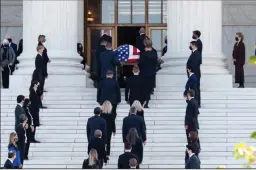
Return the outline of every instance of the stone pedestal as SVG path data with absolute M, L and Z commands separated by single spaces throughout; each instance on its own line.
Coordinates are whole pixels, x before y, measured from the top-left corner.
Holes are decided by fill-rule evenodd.
M 192 41 L 192 32 L 195 30 L 201 30 L 201 39 L 203 43 L 202 65 L 201 66 L 202 77 L 201 82 L 202 86 L 208 87 L 212 86 L 211 82 L 216 82 L 215 87 L 226 88 L 232 87 L 232 78 L 227 68 L 226 59 L 222 52 L 222 1 L 168 1 L 168 34 L 168 51 L 163 58 L 166 61 L 163 65 L 163 70 L 160 71 L 158 75 L 158 84 L 165 86 L 176 84 L 178 86 L 182 85 L 183 87 L 186 80 L 186 62 L 191 53 L 189 49 L 190 41 Z M 184 78 L 179 79 L 178 75 L 185 75 Z
M 11 78 L 11 86 L 22 85 L 29 86 L 28 81 L 30 82 L 30 80 L 19 83 L 15 80 L 17 76 L 23 77 L 24 75 L 31 76 L 35 67 L 36 47 L 38 43 L 38 37 L 41 33 L 46 36 L 46 43 L 45 45 L 48 51 L 48 55 L 51 61 L 48 65 L 48 71 L 49 77 L 56 77 L 51 79 L 51 81 L 47 81 L 46 86 L 50 86 L 57 83 L 65 85 L 66 81 L 70 81 L 74 84 L 79 84 L 84 85 L 86 80 L 85 71 L 83 71 L 80 62 L 83 59 L 77 54 L 78 31 L 78 1 L 65 1 L 61 0 L 47 1 L 31 1 L 23 0 L 23 53 L 19 58 L 20 64 L 18 65 L 19 69 L 14 74 Z M 76 77 L 77 79 L 71 78 Z

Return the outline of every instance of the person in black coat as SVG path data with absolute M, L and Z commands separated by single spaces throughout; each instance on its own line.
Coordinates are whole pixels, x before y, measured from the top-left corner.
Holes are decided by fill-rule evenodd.
M 146 32 L 144 27 L 141 27 L 139 31 L 139 36 L 136 37 L 136 48 L 138 48 L 142 54 L 145 50 L 145 46 L 144 41 L 146 37 L 145 31 Z
M 110 102 L 109 101 L 105 101 L 102 106 L 102 113 L 99 115 L 104 119 L 105 119 L 107 126 L 107 155 L 109 158 L 110 154 L 111 142 L 111 138 L 112 134 L 115 135 L 116 131 L 115 117 L 114 116 L 112 113 L 112 106 Z
M 9 48 L 10 46 L 13 50 L 15 54 L 15 61 L 13 65 L 11 67 L 11 73 L 13 73 L 14 72 L 16 68 L 16 64 L 18 64 L 19 63 L 17 59 L 17 53 L 18 55 L 17 48 L 17 44 L 13 43 L 12 38 L 9 36 L 6 37 L 9 42 Z
M 137 131 L 139 136 L 143 141 L 145 143 L 147 139 L 146 137 L 146 133 L 145 126 L 143 119 L 139 116 L 136 115 L 136 109 L 135 107 L 131 107 L 130 110 L 130 115 L 124 118 L 123 121 L 122 132 L 123 142 L 127 142 L 126 138 L 130 129 L 133 128 L 135 128 Z
M 46 39 L 45 35 L 39 35 L 38 40 L 38 45 L 42 45 L 44 48 L 42 55 L 43 57 L 45 67 L 44 68 L 44 74 L 46 79 L 48 77 L 48 73 L 47 68 L 48 63 L 52 62 L 51 61 L 48 56 L 46 47 L 43 45 L 46 41 Z M 44 83 L 43 86 L 44 88 Z
M 112 44 L 108 42 L 106 45 L 106 50 L 100 54 L 100 61 L 101 75 L 101 79 L 104 79 L 106 75 L 106 74 L 108 71 L 112 71 L 114 74 L 114 78 L 116 78 L 116 73 L 115 75 L 116 69 L 116 67 L 120 65 L 119 60 L 118 62 L 116 51 L 115 53 L 112 49 Z
M 104 38 L 100 43 L 96 51 L 96 59 L 97 75 L 97 85 L 98 85 L 101 79 L 101 54 L 106 51 L 106 48 L 107 42 Z
M 117 106 L 121 101 L 121 94 L 119 85 L 115 79 L 113 79 L 113 71 L 108 71 L 106 75 L 106 79 L 102 80 L 101 81 L 98 87 L 97 96 L 97 101 L 100 105 L 104 104 L 102 103 L 107 100 L 111 102 L 113 108 L 112 109 L 112 113 L 114 116 L 115 119 L 117 114 L 116 111 Z
M 141 117 L 142 118 L 144 122 L 145 129 L 146 131 L 146 125 L 144 117 L 144 112 L 143 107 L 139 101 L 137 100 L 135 100 L 132 105 L 134 108 L 135 106 L 136 111 L 136 115 Z M 130 116 L 130 113 L 129 114 Z
M 16 129 L 16 128 L 19 124 L 20 123 L 19 120 L 20 115 L 25 114 L 25 112 L 23 108 L 24 103 L 25 99 L 25 96 L 21 95 L 18 95 L 17 98 L 17 105 L 15 109 L 15 125 L 14 129 Z
M 189 144 L 186 146 L 189 157 L 189 159 L 187 161 L 185 165 L 185 169 L 200 169 L 200 165 L 201 163 L 197 156 L 196 156 L 194 152 L 193 154 L 194 149 L 194 146 L 191 144 Z
M 138 66 L 134 66 L 133 69 L 133 76 L 128 78 L 126 83 L 125 94 L 125 101 L 129 103 L 130 105 L 131 106 L 135 100 L 138 100 L 142 104 L 146 103 L 146 95 L 144 89 L 144 84 L 143 80 L 141 76 L 139 76 L 140 71 Z
M 23 164 L 25 152 L 25 147 L 26 135 L 25 137 L 26 133 L 26 129 L 28 128 L 27 122 L 27 118 L 25 114 L 21 114 L 23 115 L 20 115 L 20 123 L 16 128 L 16 132 L 18 137 L 18 141 L 17 144 L 20 151 L 20 158 L 21 164 Z
M 40 99 L 37 93 L 38 88 L 39 84 L 39 82 L 35 81 L 33 81 L 31 85 L 29 98 L 31 103 L 30 108 L 31 108 L 30 112 L 33 118 L 34 127 L 36 127 L 40 126 L 39 114 L 40 108 L 39 110 L 40 104 Z M 33 138 L 34 140 L 34 137 Z
M 12 151 L 11 151 L 9 152 L 8 153 L 8 158 L 5 163 L 4 165 L 4 169 L 15 169 L 14 165 L 13 164 L 13 163 L 16 158 L 16 153 Z
M 125 152 L 119 156 L 118 161 L 118 169 L 128 169 L 130 168 L 129 164 L 129 160 L 133 158 L 136 158 L 134 159 L 138 160 L 138 157 L 134 154 L 131 152 L 132 148 L 131 144 L 127 142 L 125 144 L 124 142 Z
M 38 81 L 39 81 L 41 85 L 42 91 L 44 90 L 45 78 L 47 77 L 46 74 L 46 68 L 44 56 L 44 51 L 45 49 L 43 45 L 38 45 L 37 47 L 37 51 L 38 53 L 35 60 L 35 68 L 37 72 L 36 74 L 37 74 Z
M 17 57 L 18 57 L 22 54 L 23 50 L 23 39 L 20 39 L 18 46 Z
M 103 162 L 106 163 L 107 163 L 107 159 L 108 160 L 105 148 L 105 143 L 103 139 L 102 138 L 102 134 L 101 130 L 96 130 L 94 133 L 94 138 L 91 139 L 88 145 L 88 154 L 90 153 L 91 149 L 95 149 L 96 150 L 98 154 L 98 158 L 100 162 L 101 167 L 100 168 L 101 170 L 103 166 Z
M 138 63 L 140 70 L 140 75 L 143 79 L 144 83 L 144 88 L 146 96 L 146 103 L 143 107 L 148 108 L 148 104 L 150 99 L 150 94 L 153 92 L 155 83 L 156 69 L 158 57 L 157 55 L 157 51 L 152 48 L 152 41 L 150 38 L 146 37 L 144 42 L 145 46 L 145 52 L 143 53 L 141 53 Z
M 187 144 L 191 144 L 193 147 L 193 152 L 198 158 L 201 148 L 200 150 L 199 142 L 198 144 L 199 138 L 197 132 L 193 131 L 190 131 L 189 134 L 189 143 Z M 185 163 L 189 160 L 189 156 L 187 150 L 185 153 Z
M 101 130 L 102 134 L 102 138 L 105 142 L 106 145 L 107 143 L 107 125 L 105 119 L 101 118 L 100 115 L 102 112 L 101 108 L 97 107 L 94 110 L 94 116 L 89 118 L 87 122 L 87 136 L 88 142 L 93 139 L 95 131 L 96 130 L 98 129 Z
M 192 53 L 189 58 L 187 62 L 187 68 L 191 68 L 193 70 L 195 75 L 196 75 L 197 81 L 198 98 L 198 102 L 199 106 L 201 105 L 201 101 L 200 88 L 200 84 L 201 72 L 200 68 L 201 62 L 201 55 L 199 51 L 198 50 L 197 43 L 196 41 L 192 41 L 191 43 L 190 41 L 190 49 L 192 49 Z M 189 77 L 188 71 L 187 73 L 188 77 Z
M 138 157 L 138 164 L 141 164 L 143 160 L 143 142 L 140 137 L 139 137 L 136 129 L 135 128 L 131 128 L 129 131 L 128 135 L 127 135 L 126 139 L 132 146 L 132 150 L 130 151 Z
M 197 30 L 193 31 L 192 39 L 193 38 L 197 43 L 198 51 L 200 52 L 201 56 L 200 64 L 202 64 L 202 56 L 203 44 L 201 40 L 200 41 L 201 32 L 198 30 Z
M 198 133 L 199 126 L 198 119 L 199 109 L 198 102 L 194 99 L 195 93 L 193 90 L 189 90 L 187 94 L 187 101 L 188 103 L 186 108 L 185 123 L 186 134 L 187 136 L 187 140 L 189 143 L 189 132 L 192 131 L 196 131 Z M 200 142 L 199 145 L 200 147 Z
M 195 98 L 198 102 L 198 97 L 197 82 L 197 78 L 193 71 L 193 69 L 188 66 L 187 69 L 189 76 L 189 77 L 185 86 L 185 90 L 183 94 L 184 94 L 184 98 L 185 97 L 187 96 L 187 92 L 191 89 L 195 91 Z
M 96 150 L 95 149 L 91 149 L 89 152 L 89 158 L 84 160 L 83 164 L 82 169 L 99 169 L 101 166 L 101 164 L 99 160 L 98 159 L 98 154 Z
M 36 81 L 37 82 L 39 82 L 39 87 L 38 85 L 37 93 L 40 99 L 39 102 L 39 108 L 45 109 L 48 107 L 43 106 L 42 102 L 43 98 L 43 86 L 42 88 L 40 82 L 44 82 L 42 81 L 43 77 L 41 76 L 39 71 L 35 69 L 32 75 L 31 85 L 30 88 L 34 88 L 33 87 L 32 83 Z

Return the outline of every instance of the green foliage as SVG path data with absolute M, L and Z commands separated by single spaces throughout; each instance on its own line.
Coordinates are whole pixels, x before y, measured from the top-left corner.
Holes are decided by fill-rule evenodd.
M 251 133 L 250 138 L 255 139 L 256 141 L 256 131 L 255 131 Z

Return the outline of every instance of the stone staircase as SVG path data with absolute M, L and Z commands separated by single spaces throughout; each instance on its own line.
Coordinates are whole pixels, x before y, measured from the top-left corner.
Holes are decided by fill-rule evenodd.
M 87 149 L 86 126 L 88 117 L 93 116 L 93 108 L 98 105 L 96 102 L 96 89 L 70 86 L 62 87 L 48 86 L 48 93 L 45 94 L 44 103 L 48 108 L 40 112 L 41 121 L 43 125 L 38 128 L 36 138 L 43 143 L 31 144 L 29 156 L 30 160 L 24 162 L 24 168 L 82 168 L 83 159 L 87 158 Z M 234 160 L 232 153 L 235 144 L 242 142 L 255 143 L 255 141 L 250 140 L 248 136 L 255 129 L 256 113 L 255 115 L 256 89 L 202 89 L 202 106 L 199 117 L 200 127 L 200 138 L 202 150 L 200 157 L 202 164 L 201 168 L 215 168 L 220 165 L 230 168 L 242 168 L 243 161 Z M 147 126 L 147 135 L 148 139 L 144 151 L 144 159 L 141 168 L 184 168 L 184 161 L 186 140 L 184 128 L 184 117 L 186 104 L 182 96 L 183 88 L 162 87 L 157 88 L 150 104 L 150 109 L 145 109 L 145 118 Z M 27 88 L 22 87 L 9 90 L 1 89 L 1 164 L 2 166 L 7 156 L 8 134 L 13 131 L 14 123 L 14 109 L 16 105 L 16 97 L 19 93 L 28 96 L 28 92 Z M 118 115 L 116 120 L 117 130 L 116 136 L 113 137 L 111 155 L 109 163 L 105 168 L 117 168 L 117 163 L 118 157 L 123 151 L 123 145 L 121 135 L 122 120 L 128 113 L 129 106 L 124 101 L 124 92 L 122 92 L 122 102 L 118 107 L 117 111 Z

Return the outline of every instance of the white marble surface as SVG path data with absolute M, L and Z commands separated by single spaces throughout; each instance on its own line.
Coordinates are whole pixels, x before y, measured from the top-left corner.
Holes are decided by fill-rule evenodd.
M 1 37 L 0 39 L 2 44 L 2 40 L 6 37 L 7 34 L 11 35 L 14 43 L 18 44 L 20 39 L 22 38 L 22 32 L 23 30 L 22 29 L 24 28 L 20 27 L 5 27 L 1 26 Z

